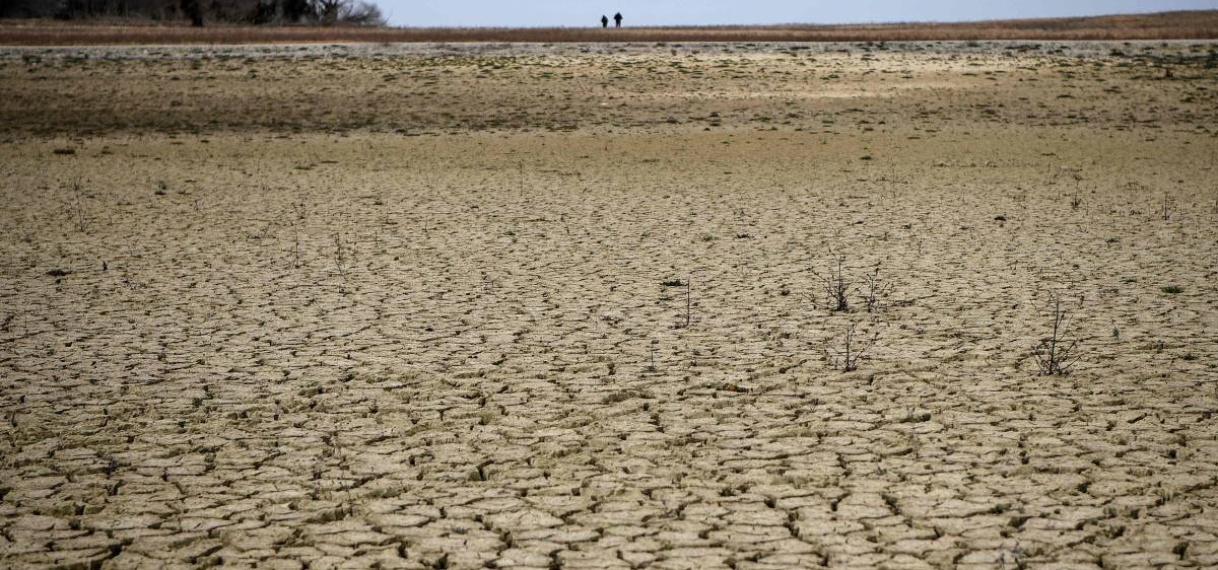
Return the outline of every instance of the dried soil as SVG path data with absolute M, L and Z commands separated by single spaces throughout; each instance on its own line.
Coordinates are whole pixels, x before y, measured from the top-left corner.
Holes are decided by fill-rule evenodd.
M 539 568 L 1174 568 L 1218 566 L 1218 146 L 1212 45 L 1066 45 L 748 46 L 547 46 L 6 50 L 0 64 L 0 476 L 0 567 Z M 1052 322 L 1045 311 L 1052 294 L 1061 298 L 1080 357 L 1068 376 L 1039 376 L 1034 350 Z M 840 253 L 852 311 L 828 311 L 822 285 Z M 838 371 L 850 325 L 873 343 L 855 372 Z M 870 313 L 864 303 L 868 274 L 886 286 Z

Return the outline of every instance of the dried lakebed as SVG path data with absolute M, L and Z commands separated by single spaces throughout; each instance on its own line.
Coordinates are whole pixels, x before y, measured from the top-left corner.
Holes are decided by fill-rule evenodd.
M 0 58 L 0 197 L 0 566 L 15 568 L 338 568 L 1195 568 L 1218 566 L 1218 173 L 1215 111 L 1218 80 L 1204 47 L 1173 43 L 1152 59 L 1120 45 L 1078 53 L 982 46 L 923 51 L 734 49 L 732 53 L 667 46 L 619 51 L 572 47 L 470 55 L 326 51 L 300 58 L 114 60 L 13 55 Z M 1050 326 L 1045 303 L 1058 292 L 1081 356 L 1069 376 L 1039 376 L 1033 351 Z M 822 281 L 835 267 L 841 253 L 852 312 L 828 311 Z M 851 324 L 875 344 L 855 372 L 836 371 Z M 867 312 L 868 275 L 880 280 L 876 311 Z

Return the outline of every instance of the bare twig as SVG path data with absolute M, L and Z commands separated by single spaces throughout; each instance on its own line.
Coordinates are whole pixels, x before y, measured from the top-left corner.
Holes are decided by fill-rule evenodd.
M 829 275 L 822 275 L 814 269 L 810 271 L 821 281 L 827 307 L 836 312 L 844 312 L 849 310 L 848 293 L 850 289 L 850 284 L 844 273 L 846 255 L 836 253 L 830 245 L 828 249 L 832 259 Z
M 1033 350 L 1033 356 L 1036 361 L 1040 375 L 1064 375 L 1068 374 L 1072 366 L 1077 363 L 1080 357 L 1078 353 L 1079 339 L 1069 337 L 1071 321 L 1070 313 L 1062 304 L 1061 296 L 1056 292 L 1051 292 L 1047 308 L 1051 321 L 1049 334 L 1041 339 Z
M 683 284 L 679 279 L 664 282 L 666 286 L 679 286 L 683 285 L 685 289 L 685 301 L 684 312 L 675 326 L 677 328 L 690 328 L 692 324 L 692 285 L 693 273 L 691 270 Z
M 880 330 L 874 330 L 869 334 L 865 331 L 859 331 L 859 321 L 852 321 L 843 336 L 841 348 L 827 348 L 825 352 L 828 361 L 831 367 L 842 372 L 851 372 L 857 370 L 860 363 L 870 358 L 870 351 L 880 339 Z
M 692 314 L 692 298 L 691 294 L 692 290 L 692 273 L 687 277 L 686 284 L 686 302 L 685 313 L 684 328 L 689 328 L 691 324 Z
M 894 285 L 882 279 L 879 274 L 880 270 L 878 265 L 872 273 L 866 276 L 863 286 L 856 289 L 864 303 L 868 313 L 872 313 L 881 312 L 887 309 L 889 305 L 889 299 L 894 289 Z
M 293 262 L 293 266 L 298 269 L 302 266 L 300 248 L 300 235 L 299 228 L 293 223 L 293 244 L 292 248 Z
M 344 241 L 341 233 L 336 232 L 333 237 L 335 246 L 334 259 L 336 268 L 340 274 L 345 277 L 348 267 L 349 248 Z
M 65 207 L 65 211 L 73 226 L 81 233 L 87 233 L 93 223 L 93 218 L 86 202 L 87 194 L 80 179 L 77 178 L 66 184 L 70 194 Z

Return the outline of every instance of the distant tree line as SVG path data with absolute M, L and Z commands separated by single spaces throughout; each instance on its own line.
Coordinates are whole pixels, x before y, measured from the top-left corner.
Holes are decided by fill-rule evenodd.
M 70 20 L 100 18 L 128 18 L 164 21 L 187 19 L 198 27 L 209 21 L 230 23 L 269 24 L 336 24 L 385 25 L 385 20 L 379 8 L 368 0 L 0 0 L 0 18 L 57 18 Z

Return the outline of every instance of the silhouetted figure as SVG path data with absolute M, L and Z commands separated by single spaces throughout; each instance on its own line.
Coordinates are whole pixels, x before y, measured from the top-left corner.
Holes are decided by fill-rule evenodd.
M 618 11 L 613 18 L 615 22 L 615 27 L 620 28 L 623 18 L 622 14 Z
M 608 22 L 609 22 L 609 18 L 607 16 L 603 15 L 602 16 L 601 20 L 602 26 L 602 28 L 607 28 Z

